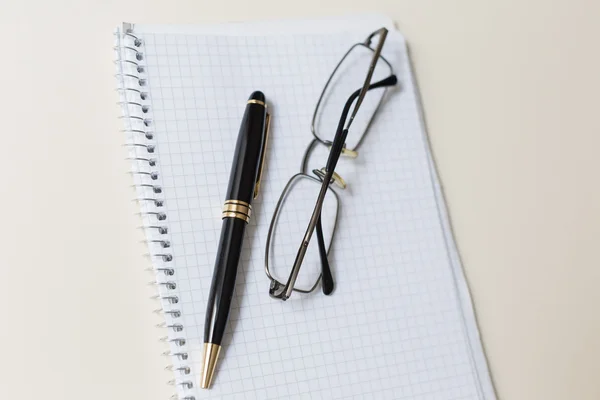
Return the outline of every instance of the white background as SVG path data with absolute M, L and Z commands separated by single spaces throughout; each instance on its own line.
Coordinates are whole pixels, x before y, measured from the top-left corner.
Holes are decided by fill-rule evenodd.
M 3 320 L 0 330 L 0 399 L 166 399 L 172 390 L 163 383 L 171 378 L 160 355 L 164 348 L 156 340 L 161 332 L 153 328 L 161 319 L 153 315 L 143 253 L 142 234 L 135 229 L 138 221 L 125 160 L 113 82 L 112 28 L 120 22 L 185 23 L 284 17 L 307 17 L 361 11 L 381 11 L 392 17 L 409 42 L 423 100 L 432 145 L 472 293 L 491 370 L 500 399 L 599 399 L 600 383 L 595 375 L 600 354 L 599 283 L 600 191 L 598 184 L 600 61 L 598 50 L 600 3 L 589 1 L 379 1 L 227 2 L 171 1 L 53 1 L 31 0 L 0 4 L 3 55 L 0 70 L 2 217 L 0 228 Z

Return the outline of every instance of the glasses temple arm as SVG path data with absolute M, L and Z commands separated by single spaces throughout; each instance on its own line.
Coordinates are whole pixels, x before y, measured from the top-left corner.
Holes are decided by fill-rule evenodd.
M 325 295 L 329 295 L 333 292 L 334 288 L 334 282 L 330 267 L 327 256 L 327 249 L 324 241 L 322 225 L 322 219 L 320 213 L 316 226 L 316 233 L 321 263 L 322 285 L 322 290 Z
M 380 34 L 380 38 L 374 51 L 372 59 L 369 66 L 368 72 L 362 87 L 359 92 L 358 99 L 346 126 L 346 129 L 349 129 L 367 92 L 370 88 L 370 84 L 377 62 L 379 58 L 388 33 L 387 28 L 383 28 L 368 37 L 369 42 L 376 34 Z

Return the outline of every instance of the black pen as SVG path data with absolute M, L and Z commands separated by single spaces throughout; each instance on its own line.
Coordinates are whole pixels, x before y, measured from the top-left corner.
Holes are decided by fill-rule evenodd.
M 222 214 L 223 223 L 209 296 L 205 320 L 204 343 L 204 357 L 202 366 L 201 387 L 208 388 L 211 384 L 218 358 L 230 310 L 246 224 L 250 221 L 252 200 L 257 197 L 264 164 L 270 119 L 264 94 L 260 90 L 252 93 L 247 103 L 236 145 L 226 198 Z

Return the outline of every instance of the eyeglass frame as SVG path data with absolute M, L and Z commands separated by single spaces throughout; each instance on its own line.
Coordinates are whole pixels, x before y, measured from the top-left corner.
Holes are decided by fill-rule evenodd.
M 370 34 L 364 42 L 356 43 L 352 45 L 340 60 L 330 75 L 324 86 L 320 96 L 316 104 L 311 123 L 311 132 L 317 141 L 327 146 L 331 146 L 333 142 L 320 138 L 317 133 L 316 124 L 319 108 L 330 84 L 337 71 L 351 52 L 358 47 L 363 47 L 374 52 L 377 50 L 370 47 L 372 39 L 381 31 L 381 29 Z M 387 88 L 386 87 L 363 133 L 353 148 L 349 149 L 344 146 L 341 154 L 354 158 L 358 155 L 357 151 L 367 134 L 373 121 L 379 110 L 387 92 Z M 387 59 L 380 54 L 379 55 L 378 59 L 382 60 L 389 68 L 393 76 L 393 68 Z
M 271 297 L 286 300 L 291 296 L 292 292 L 309 293 L 315 290 L 318 285 L 323 279 L 323 272 L 327 271 L 331 280 L 331 289 L 327 292 L 324 285 L 324 294 L 330 294 L 333 290 L 333 282 L 327 259 L 335 234 L 339 214 L 340 202 L 338 193 L 329 186 L 335 182 L 345 184 L 339 175 L 335 173 L 335 167 L 342 153 L 351 157 L 356 157 L 358 148 L 366 135 L 386 96 L 387 89 L 397 83 L 397 78 L 393 73 L 392 65 L 380 54 L 389 31 L 385 28 L 381 28 L 370 34 L 364 42 L 354 44 L 343 56 L 330 75 L 316 104 L 311 124 L 311 132 L 314 138 L 309 144 L 303 156 L 301 171 L 290 178 L 283 190 L 275 209 L 268 233 L 265 254 L 265 273 L 271 282 L 269 293 Z M 272 276 L 269 270 L 269 252 L 274 226 L 279 216 L 280 209 L 288 194 L 290 188 L 296 179 L 307 178 L 322 184 L 321 188 L 309 223 L 286 284 L 280 282 Z M 315 124 L 320 105 L 335 74 L 348 55 L 358 46 L 363 46 L 374 53 L 363 86 L 351 95 L 344 106 L 333 141 L 321 139 L 317 134 Z M 356 145 L 351 149 L 345 148 L 345 141 L 350 127 L 368 90 L 385 87 L 385 89 L 363 133 Z M 316 228 L 322 265 L 322 271 L 319 277 L 311 288 L 307 290 L 294 287 L 304 257 L 312 235 Z M 321 222 L 321 213 L 325 196 L 328 190 L 334 193 L 337 202 L 335 219 L 332 234 L 327 248 L 324 247 Z M 317 178 L 309 175 L 305 172 L 308 158 L 317 142 L 330 147 L 327 166 L 321 170 L 313 170 Z M 380 59 L 384 61 L 390 69 L 391 75 L 386 78 L 371 84 L 372 76 L 376 66 Z M 380 38 L 375 49 L 370 47 L 372 39 L 379 34 Z M 351 106 L 356 101 L 349 120 L 348 116 Z

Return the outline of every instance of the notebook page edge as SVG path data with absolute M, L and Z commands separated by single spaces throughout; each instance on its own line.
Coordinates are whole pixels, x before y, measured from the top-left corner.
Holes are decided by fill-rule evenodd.
M 419 116 L 419 122 L 422 134 L 423 145 L 428 159 L 428 165 L 435 194 L 440 220 L 444 234 L 450 263 L 453 270 L 453 276 L 459 300 L 465 327 L 469 341 L 471 354 L 481 391 L 484 399 L 495 400 L 496 395 L 485 351 L 482 343 L 472 298 L 454 235 L 444 195 L 431 148 L 419 86 L 415 76 L 413 63 L 411 59 L 409 46 L 405 42 L 406 51 L 408 55 L 408 62 L 409 74 L 412 80 Z
M 243 21 L 219 23 L 185 24 L 135 24 L 135 30 L 141 34 L 145 33 L 166 34 L 208 35 L 247 36 L 252 35 L 291 34 L 319 34 L 336 33 L 342 31 L 362 31 L 375 30 L 383 26 L 391 30 L 395 29 L 394 22 L 383 14 L 358 14 L 339 17 L 324 17 L 312 19 L 287 19 Z

